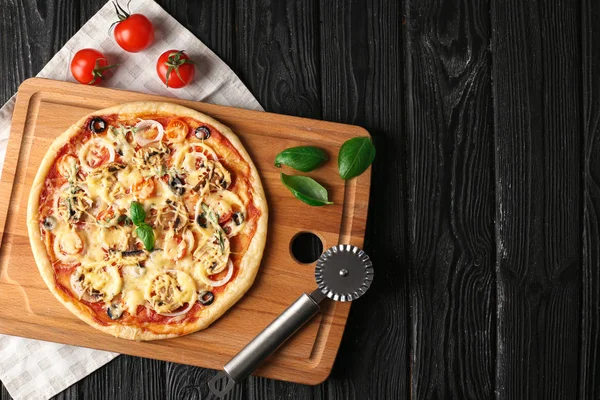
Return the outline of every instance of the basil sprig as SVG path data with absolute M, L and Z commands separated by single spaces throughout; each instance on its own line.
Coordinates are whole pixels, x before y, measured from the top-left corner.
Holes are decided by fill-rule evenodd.
M 139 237 L 147 251 L 151 251 L 154 249 L 155 241 L 155 236 L 152 227 L 148 224 L 144 222 L 146 215 L 145 211 L 142 205 L 138 202 L 135 201 L 131 203 L 130 210 L 130 217 L 132 221 L 137 227 L 135 231 L 136 235 Z
M 347 180 L 360 175 L 371 165 L 375 157 L 376 151 L 374 145 L 369 137 L 356 137 L 347 141 L 342 145 L 338 154 L 338 166 L 340 177 L 345 180 Z
M 304 176 L 299 176 L 287 175 L 281 172 L 281 181 L 294 195 L 298 199 L 311 206 L 320 206 L 332 204 L 334 203 L 328 200 L 328 193 L 326 189 L 312 178 Z
M 296 170 L 304 172 L 309 172 L 314 170 L 328 160 L 327 154 L 320 148 L 312 146 L 301 146 L 297 147 L 289 148 L 277 154 L 274 165 L 279 168 L 280 168 L 282 164 L 286 165 Z

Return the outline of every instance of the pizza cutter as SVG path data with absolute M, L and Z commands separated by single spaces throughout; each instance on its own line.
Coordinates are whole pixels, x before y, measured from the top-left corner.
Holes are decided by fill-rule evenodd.
M 279 347 L 320 310 L 320 303 L 327 297 L 335 301 L 345 302 L 355 300 L 364 294 L 370 286 L 373 279 L 373 266 L 367 254 L 356 246 L 342 244 L 333 247 L 324 252 L 317 261 L 315 269 L 315 276 L 318 288 L 309 294 L 304 293 L 224 366 L 223 370 L 208 382 L 209 389 L 216 396 L 223 397 L 237 384 L 243 382 L 262 362 L 266 358 Z

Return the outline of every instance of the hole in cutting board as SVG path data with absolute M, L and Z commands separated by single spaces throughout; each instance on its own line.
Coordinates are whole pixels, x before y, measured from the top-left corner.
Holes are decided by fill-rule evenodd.
M 311 232 L 300 232 L 291 239 L 290 250 L 294 259 L 301 263 L 307 264 L 315 262 L 321 255 L 323 251 L 323 244 L 320 238 L 315 234 Z

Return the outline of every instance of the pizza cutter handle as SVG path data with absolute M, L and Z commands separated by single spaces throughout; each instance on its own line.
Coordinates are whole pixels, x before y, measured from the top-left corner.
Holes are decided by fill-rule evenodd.
M 236 355 L 224 367 L 224 371 L 220 372 L 209 381 L 208 385 L 212 393 L 217 396 L 222 397 L 228 393 L 233 387 L 232 381 L 238 384 L 247 378 L 262 362 L 266 358 L 280 346 L 319 311 L 319 303 L 323 298 L 314 298 L 304 293 Z M 219 388 L 219 382 L 227 378 L 224 389 Z

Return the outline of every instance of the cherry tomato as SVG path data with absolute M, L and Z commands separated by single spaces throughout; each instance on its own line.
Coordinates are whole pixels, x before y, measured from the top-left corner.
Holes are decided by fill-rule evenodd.
M 147 199 L 152 196 L 155 191 L 155 185 L 154 180 L 150 179 L 143 179 L 135 183 L 132 188 L 133 193 L 140 199 Z
M 87 48 L 78 51 L 74 56 L 71 62 L 70 69 L 73 76 L 77 81 L 83 84 L 97 85 L 104 78 L 103 73 L 106 70 L 114 67 L 117 65 L 109 65 L 104 55 L 100 52 L 94 49 Z
M 218 223 L 221 225 L 227 222 L 231 219 L 233 214 L 232 211 L 230 211 L 221 216 L 219 216 L 219 218 Z
M 195 75 L 195 65 L 183 51 L 174 50 L 170 50 L 163 53 L 158 59 L 156 69 L 159 77 L 167 87 L 174 88 L 181 88 L 189 84 L 193 79 Z
M 168 124 L 166 128 L 165 134 L 168 140 L 173 143 L 180 143 L 184 141 L 188 133 L 188 125 L 183 121 L 179 119 L 172 119 Z
M 97 221 L 108 222 L 113 218 L 115 217 L 115 212 L 112 207 L 107 208 L 101 211 L 97 214 L 96 219 Z
M 121 13 L 117 9 L 117 14 L 120 20 L 116 25 L 114 32 L 115 39 L 119 46 L 125 50 L 134 53 L 139 52 L 149 47 L 154 42 L 154 29 L 152 24 L 148 18 L 141 14 L 130 14 L 121 9 Z

